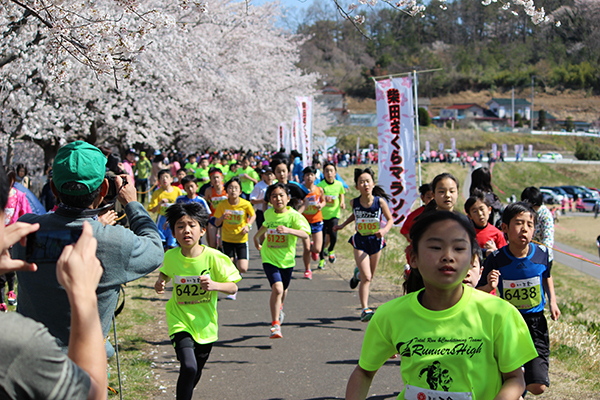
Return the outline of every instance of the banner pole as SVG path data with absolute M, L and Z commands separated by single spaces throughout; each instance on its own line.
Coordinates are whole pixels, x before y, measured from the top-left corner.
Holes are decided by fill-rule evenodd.
M 413 69 L 413 80 L 414 94 L 415 116 L 416 126 L 417 148 L 417 152 L 418 174 L 418 186 L 420 187 L 422 184 L 421 168 L 420 145 L 420 136 L 419 123 L 418 102 L 417 71 Z

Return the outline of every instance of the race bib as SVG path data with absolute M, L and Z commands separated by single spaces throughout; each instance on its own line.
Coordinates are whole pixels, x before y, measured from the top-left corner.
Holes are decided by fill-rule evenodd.
M 518 280 L 503 280 L 503 298 L 518 309 L 525 310 L 533 308 L 541 304 L 542 300 L 541 281 L 539 276 Z
M 326 207 L 332 207 L 335 205 L 336 201 L 338 198 L 339 197 L 334 195 L 332 196 L 325 196 L 326 203 Z
M 218 197 L 211 197 L 210 201 L 211 201 L 212 206 L 216 208 L 217 205 L 223 201 L 227 199 L 227 196 L 222 196 Z
M 288 233 L 278 233 L 276 229 L 269 228 L 267 231 L 267 235 L 266 239 L 267 243 L 267 247 L 272 248 L 280 248 L 287 247 Z
M 308 204 L 304 214 L 310 215 L 314 215 L 315 214 L 319 211 L 317 207 L 317 205 L 320 203 L 317 201 L 308 201 Z
M 374 235 L 380 228 L 380 222 L 378 218 L 358 218 L 357 221 L 357 232 L 363 236 Z
M 447 400 L 472 400 L 473 396 L 471 392 L 448 392 L 421 388 L 409 385 L 407 385 L 404 396 L 405 400 L 440 400 L 438 399 Z
M 183 305 L 205 303 L 210 302 L 210 294 L 208 291 L 202 290 L 200 282 L 200 276 L 178 276 L 176 275 L 173 282 L 175 295 L 176 295 L 176 300 L 178 304 Z
M 234 225 L 238 225 L 242 224 L 242 219 L 244 214 L 244 210 L 227 210 L 225 211 L 230 211 L 231 213 L 225 216 L 224 222 L 227 224 Z

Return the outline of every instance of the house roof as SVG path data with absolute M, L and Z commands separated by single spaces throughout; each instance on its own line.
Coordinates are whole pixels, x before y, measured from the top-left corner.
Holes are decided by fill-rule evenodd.
M 333 86 L 325 86 L 321 91 L 322 94 L 325 95 L 345 95 L 345 93 L 339 89 Z
M 454 104 L 446 108 L 447 109 L 452 109 L 463 110 L 468 109 L 474 107 L 482 108 L 482 107 L 475 103 L 464 103 L 462 104 Z
M 496 102 L 499 105 L 508 105 L 508 106 L 512 105 L 512 99 L 508 98 L 493 98 L 485 104 L 489 106 L 492 102 Z M 514 104 L 515 106 L 520 105 L 531 105 L 531 103 L 525 99 L 519 98 L 515 98 L 514 100 Z

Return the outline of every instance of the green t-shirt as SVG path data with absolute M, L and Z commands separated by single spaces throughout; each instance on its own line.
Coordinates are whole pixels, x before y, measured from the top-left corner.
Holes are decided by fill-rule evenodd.
M 247 194 L 251 193 L 254 187 L 254 182 L 245 177 L 241 177 L 242 174 L 247 174 L 254 179 L 260 180 L 260 178 L 255 170 L 249 165 L 245 170 L 239 167 L 234 176 L 240 176 L 242 187 L 242 192 Z
M 267 232 L 261 250 L 261 255 L 263 263 L 268 263 L 283 269 L 287 268 L 291 268 L 295 266 L 296 245 L 297 237 L 291 234 L 280 234 L 276 232 L 277 227 L 282 225 L 292 229 L 304 231 L 309 234 L 311 233 L 310 225 L 304 216 L 288 206 L 286 213 L 276 213 L 273 208 L 267 209 L 264 213 L 265 220 L 263 226 L 267 228 Z
M 334 218 L 340 218 L 341 213 L 340 202 L 340 195 L 345 194 L 345 190 L 342 183 L 335 179 L 331 185 L 326 180 L 322 180 L 317 186 L 323 188 L 325 196 L 326 202 L 326 206 L 321 210 L 323 215 L 323 220 L 328 220 Z
M 200 167 L 201 168 L 196 169 L 195 173 L 194 174 L 195 177 L 204 183 L 208 182 L 209 178 L 209 168 L 204 169 Z
M 363 342 L 359 363 L 360 367 L 368 371 L 376 371 L 393 355 L 399 353 L 402 359 L 401 376 L 405 387 L 397 399 L 447 398 L 452 391 L 451 399 L 461 400 L 469 398 L 465 393 L 473 393 L 472 400 L 494 399 L 502 385 L 502 373 L 512 372 L 537 356 L 528 328 L 518 310 L 501 299 L 464 285 L 463 298 L 454 306 L 444 311 L 433 311 L 423 307 L 418 300 L 418 292 L 395 299 L 379 307 L 368 325 Z
M 215 342 L 218 337 L 217 291 L 203 291 L 199 283 L 199 276 L 209 274 L 212 280 L 216 282 L 237 282 L 241 280 L 240 274 L 229 258 L 219 251 L 202 245 L 204 249 L 200 256 L 195 258 L 189 258 L 182 255 L 180 246 L 170 250 L 165 253 L 163 265 L 159 271 L 173 280 L 173 294 L 166 304 L 166 312 L 169 335 L 184 331 L 190 333 L 195 342 L 202 344 Z
M 193 163 L 189 163 L 189 162 L 185 164 L 184 168 L 188 174 L 190 169 L 191 169 L 195 171 L 197 168 L 198 164 L 197 162 Z
M 140 158 L 134 167 L 134 172 L 136 176 L 137 179 L 146 179 L 149 177 L 152 166 L 150 161 L 146 158 Z
M 237 169 L 236 172 L 230 171 L 228 171 L 225 175 L 224 179 L 224 183 L 228 182 L 230 179 L 237 175 Z

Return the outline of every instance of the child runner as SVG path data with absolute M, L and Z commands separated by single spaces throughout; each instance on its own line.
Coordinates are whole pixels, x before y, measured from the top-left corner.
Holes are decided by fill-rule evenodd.
M 241 167 L 237 169 L 236 174 L 239 178 L 241 182 L 242 186 L 242 198 L 248 200 L 253 189 L 255 185 L 260 179 L 256 171 L 250 165 L 250 159 L 244 156 L 241 162 Z
M 176 396 L 178 400 L 192 398 L 194 389 L 200 379 L 203 368 L 210 354 L 213 344 L 218 338 L 217 291 L 229 294 L 238 292 L 236 283 L 242 279 L 228 257 L 217 251 L 200 244 L 200 239 L 204 235 L 209 217 L 203 206 L 197 203 L 175 204 L 167 210 L 167 221 L 180 246 L 166 252 L 163 265 L 154 288 L 159 295 L 164 293 L 166 283 L 173 279 L 173 294 L 166 304 L 166 312 L 170 338 L 181 366 L 177 383 Z
M 182 195 L 182 191 L 177 187 L 171 186 L 172 178 L 168 169 L 164 169 L 158 172 L 158 179 L 159 189 L 155 191 L 152 195 L 148 208 L 149 212 L 154 212 L 159 214 L 157 220 L 157 225 L 161 239 L 165 248 L 171 248 L 176 247 L 177 243 L 170 230 L 166 225 L 166 209 L 171 205 L 175 203 L 178 197 Z
M 431 190 L 433 191 L 434 201 L 430 201 L 426 206 L 422 213 L 438 210 L 449 211 L 454 211 L 454 207 L 458 199 L 459 181 L 451 173 L 443 173 L 436 176 L 431 183 Z
M 371 168 L 361 169 L 356 168 L 354 175 L 355 184 L 360 193 L 360 197 L 353 199 L 352 204 L 353 212 L 342 225 L 334 227 L 336 231 L 344 228 L 354 220 L 357 232 L 348 240 L 354 248 L 354 257 L 357 266 L 349 285 L 353 289 L 359 285 L 359 296 L 362 310 L 360 318 L 362 322 L 368 322 L 373 315 L 374 311 L 368 307 L 369 287 L 377 266 L 382 250 L 386 246 L 384 237 L 391 228 L 393 224 L 389 222 L 384 226 L 380 223 L 382 216 L 388 221 L 392 221 L 392 217 L 388 206 L 385 200 L 389 201 L 389 197 L 382 188 L 374 183 L 374 174 Z
M 544 312 L 547 294 L 552 319 L 557 321 L 561 313 L 557 304 L 547 247 L 531 243 L 534 232 L 537 215 L 532 206 L 526 202 L 516 202 L 507 206 L 502 215 L 502 231 L 508 236 L 508 245 L 488 256 L 484 264 L 484 277 L 493 270 L 499 271 L 500 278 L 498 283 L 497 290 L 501 297 L 514 306 L 520 311 L 528 327 L 539 356 L 525 364 L 525 381 L 527 385 L 527 390 L 536 395 L 542 394 L 549 385 L 548 371 L 549 367 L 549 337 L 547 323 Z M 489 290 L 489 282 L 482 280 L 479 284 L 482 289 Z
M 220 244 L 218 239 L 219 229 L 215 223 L 214 212 L 219 203 L 227 199 L 227 194 L 224 188 L 223 175 L 219 169 L 213 168 L 209 171 L 209 175 L 211 186 L 205 190 L 203 194 L 205 199 L 207 199 L 210 205 L 211 212 L 211 216 L 208 227 L 207 241 L 209 246 L 216 249 Z
M 197 194 L 198 187 L 197 180 L 193 175 L 189 175 L 182 178 L 180 182 L 186 194 L 178 197 L 176 200 L 176 204 L 184 204 L 194 202 L 201 204 L 206 210 L 210 214 L 211 211 L 209 206 L 205 199 Z
M 306 167 L 303 171 L 304 184 L 309 192 L 306 196 L 299 210 L 307 220 L 311 226 L 311 248 L 304 248 L 303 258 L 305 269 L 304 278 L 308 279 L 312 279 L 312 271 L 310 267 L 311 255 L 314 260 L 318 260 L 318 254 L 322 251 L 323 237 L 323 216 L 321 210 L 326 204 L 324 192 L 322 188 L 315 185 L 316 170 L 312 167 Z M 324 260 L 319 261 L 319 268 L 323 269 Z
M 484 259 L 490 254 L 506 245 L 506 241 L 503 233 L 489 222 L 489 217 L 492 211 L 491 205 L 484 192 L 476 189 L 471 197 L 466 201 L 464 206 L 465 212 L 474 225 L 476 231 L 478 244 L 482 250 Z
M 462 284 L 471 265 L 476 245 L 475 233 L 467 218 L 451 212 L 441 211 L 422 215 L 417 219 L 410 232 L 413 247 L 410 263 L 422 277 L 424 288 L 381 305 L 367 328 L 358 365 L 350 377 L 346 391 L 346 399 L 365 399 L 376 371 L 390 358 L 398 353 L 402 356 L 401 373 L 404 388 L 397 399 L 426 399 L 519 399 L 525 387 L 521 366 L 537 355 L 526 325 L 516 309 L 506 302 Z
M 261 228 L 264 221 L 264 212 L 267 208 L 268 203 L 265 198 L 265 194 L 267 189 L 274 181 L 274 175 L 272 169 L 267 165 L 262 168 L 261 173 L 261 181 L 256 184 L 250 196 L 250 200 L 254 207 L 256 212 L 256 220 L 258 229 Z
M 203 157 L 201 159 L 197 169 L 195 171 L 194 176 L 203 184 L 208 182 L 209 180 L 209 168 L 208 166 L 209 162 L 207 158 Z
M 336 180 L 336 168 L 333 163 L 325 162 L 323 170 L 324 179 L 317 185 L 324 190 L 326 205 L 322 210 L 323 218 L 323 229 L 326 236 L 324 246 L 320 253 L 320 259 L 322 262 L 327 254 L 330 263 L 334 263 L 336 259 L 334 251 L 337 240 L 337 233 L 332 228 L 338 224 L 341 213 L 341 209 L 345 209 L 345 190 L 343 185 L 340 181 Z M 319 267 L 324 268 L 324 263 L 320 262 Z M 327 250 L 324 248 L 328 246 Z
M 187 175 L 186 170 L 182 168 L 176 171 L 176 181 L 175 181 L 171 184 L 178 187 L 182 190 L 184 190 L 182 181 Z
M 270 333 L 270 339 L 282 338 L 281 327 L 285 314 L 283 312 L 283 303 L 287 296 L 289 286 L 295 264 L 296 246 L 297 238 L 309 239 L 310 225 L 303 216 L 288 205 L 290 198 L 289 189 L 282 182 L 269 186 L 265 195 L 273 207 L 265 210 L 265 221 L 262 227 L 254 237 L 254 245 L 261 253 L 263 268 L 271 286 L 270 307 L 272 322 Z
M 240 197 L 241 193 L 241 183 L 238 177 L 234 177 L 224 185 L 228 198 L 220 203 L 215 210 L 214 217 L 216 218 L 215 225 L 222 228 L 222 236 L 223 252 L 234 261 L 240 273 L 245 273 L 248 269 L 248 234 L 255 219 L 255 215 L 254 210 L 250 202 Z M 226 297 L 231 300 L 236 300 L 237 292 Z

